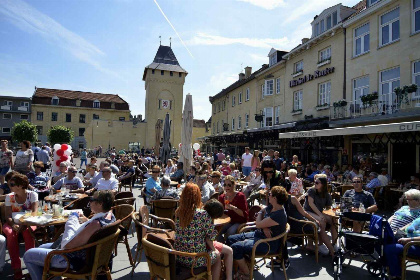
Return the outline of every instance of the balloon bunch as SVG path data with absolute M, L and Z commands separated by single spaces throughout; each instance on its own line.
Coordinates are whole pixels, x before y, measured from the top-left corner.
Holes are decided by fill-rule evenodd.
M 54 162 L 52 165 L 52 171 L 55 172 L 59 170 L 60 163 L 62 162 L 66 162 L 69 167 L 70 165 L 70 156 L 72 153 L 72 149 L 70 145 L 66 144 L 55 144 L 53 148 L 54 148 L 53 158 Z
M 200 145 L 199 143 L 194 143 L 193 146 L 193 148 L 198 156 L 201 156 Z

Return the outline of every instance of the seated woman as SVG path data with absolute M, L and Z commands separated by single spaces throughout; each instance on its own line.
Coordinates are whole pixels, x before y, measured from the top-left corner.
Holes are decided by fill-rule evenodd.
M 39 200 L 43 200 L 46 196 L 48 196 L 50 188 L 51 188 L 51 183 L 50 178 L 46 175 L 47 174 L 40 171 L 44 168 L 44 165 L 42 161 L 35 161 L 34 164 L 35 171 L 33 171 L 29 172 L 27 176 L 29 180 L 29 189 L 38 193 L 38 198 Z
M 327 247 L 331 256 L 335 255 L 334 254 L 334 249 L 330 240 L 326 232 L 326 225 L 329 224 L 331 225 L 331 229 L 332 239 L 335 240 L 337 239 L 337 230 L 335 226 L 333 226 L 333 221 L 331 217 L 323 214 L 322 212 L 324 208 L 329 208 L 332 204 L 332 200 L 331 196 L 328 192 L 327 185 L 327 179 L 323 176 L 317 176 L 315 179 L 315 186 L 309 189 L 305 198 L 304 209 L 307 212 L 318 221 L 320 225 L 320 229 L 319 238 Z
M 225 210 L 227 210 L 227 214 L 231 219 L 230 223 L 224 225 L 219 234 L 218 239 L 219 242 L 223 242 L 225 240 L 231 235 L 236 234 L 238 227 L 242 224 L 248 222 L 248 206 L 247 201 L 245 195 L 241 192 L 235 191 L 235 179 L 229 175 L 225 177 L 224 183 L 224 187 L 225 193 L 219 196 L 219 200 L 224 206 Z
M 0 201 L 4 201 L 6 197 L 7 194 L 11 193 L 11 190 L 9 184 L 10 179 L 15 175 L 20 173 L 15 171 L 11 171 L 7 173 L 5 177 L 5 183 L 1 185 L 0 186 Z
M 391 227 L 395 232 L 398 229 L 405 231 L 409 237 L 405 238 L 399 238 L 396 244 L 391 244 L 385 245 L 384 251 L 386 263 L 389 268 L 390 279 L 399 279 L 401 276 L 401 264 L 400 257 L 403 251 L 403 248 L 405 244 L 411 241 L 420 241 L 420 191 L 412 189 L 404 193 L 409 206 L 403 206 L 403 207 L 394 213 L 394 214 L 389 220 Z M 411 246 L 408 251 L 408 254 L 414 256 L 420 256 L 420 246 Z
M 187 182 L 191 182 L 195 183 L 195 179 L 197 171 L 196 167 L 193 165 L 191 165 L 189 170 L 189 174 L 187 176 Z
M 27 251 L 24 256 L 24 261 L 29 273 L 33 280 L 41 280 L 42 277 L 45 259 L 47 257 L 48 253 L 56 249 L 70 249 L 79 247 L 85 245 L 93 234 L 102 227 L 114 222 L 115 218 L 111 211 L 114 201 L 114 196 L 111 191 L 98 191 L 92 196 L 90 204 L 91 210 L 95 214 L 90 220 L 83 216 L 79 217 L 79 215 L 75 212 L 71 214 L 65 226 L 65 230 L 62 237 L 61 244 L 56 248 L 52 248 L 53 243 L 42 244 L 39 248 L 34 248 Z M 70 263 L 70 267 L 76 270 L 82 268 L 86 259 L 86 251 L 79 251 L 65 255 Z M 52 257 L 51 266 L 55 268 L 67 268 L 67 259 L 61 256 L 57 256 L 53 258 Z M 83 222 L 81 225 L 78 221 Z
M 172 160 L 170 159 L 168 159 L 167 162 L 167 164 L 165 168 L 165 175 L 169 176 L 175 171 L 175 167 Z
M 168 176 L 164 176 L 161 180 L 161 190 L 155 192 L 152 197 L 151 200 L 158 200 L 163 198 L 167 198 L 178 199 L 178 195 L 176 191 L 175 190 L 170 188 L 170 185 L 171 181 Z
M 84 184 L 86 180 L 87 182 L 91 179 L 98 175 L 98 171 L 97 173 L 98 168 L 96 164 L 89 164 L 86 169 L 87 171 L 86 175 L 84 177 Z
M 221 173 L 218 171 L 213 171 L 211 174 L 211 182 L 214 189 L 217 193 L 221 194 L 225 191 L 224 190 L 220 182 L 221 178 Z
M 21 279 L 22 277 L 21 262 L 19 256 L 19 243 L 18 239 L 19 233 L 22 233 L 25 243 L 25 250 L 29 250 L 35 246 L 35 241 L 30 233 L 29 229 L 24 226 L 15 223 L 14 219 L 12 217 L 12 212 L 22 212 L 30 210 L 34 215 L 38 208 L 38 196 L 36 192 L 27 190 L 29 184 L 28 179 L 25 175 L 17 174 L 10 179 L 9 183 L 12 193 L 6 195 L 5 204 L 5 209 L 6 223 L 3 227 L 3 231 L 7 239 L 7 246 L 10 256 L 12 269 L 14 270 L 14 279 Z M 30 227 L 35 231 L 36 227 Z
M 248 184 L 245 188 L 243 192 L 247 198 L 250 198 L 253 193 L 255 197 L 255 192 L 258 191 L 259 186 L 262 184 L 262 176 L 260 167 L 258 167 L 253 171 L 252 171 L 249 177 L 250 179 Z M 258 194 L 256 197 L 257 197 L 260 195 Z
M 289 193 L 298 198 L 304 193 L 303 184 L 301 179 L 297 178 L 297 174 L 298 174 L 296 169 L 289 169 L 288 171 L 288 175 L 289 177 L 285 179 L 290 181 L 291 185 Z
M 160 177 L 159 179 L 160 171 L 160 167 L 156 165 L 152 167 L 152 177 L 149 178 L 146 182 L 144 190 L 144 193 L 146 197 L 146 201 L 149 202 L 151 197 L 153 196 L 155 192 L 159 191 L 162 189 L 160 185 Z
M 187 183 L 180 197 L 179 206 L 175 213 L 175 249 L 182 252 L 195 253 L 207 252 L 206 245 L 207 241 L 213 240 L 217 237 L 217 233 L 210 217 L 206 211 L 201 209 L 202 205 L 201 200 L 201 195 L 199 187 L 195 184 L 191 183 Z M 212 279 L 218 280 L 221 272 L 221 262 L 220 255 L 217 250 L 209 252 L 212 260 Z M 185 257 L 178 257 L 177 261 L 181 266 L 191 267 L 195 261 L 191 258 Z M 201 267 L 206 265 L 206 260 L 203 258 L 199 258 L 195 263 L 195 267 Z
M 280 235 L 286 230 L 287 218 L 283 205 L 287 201 L 288 195 L 287 191 L 283 187 L 273 186 L 269 194 L 269 201 L 270 205 L 259 212 L 256 221 L 257 230 L 253 232 L 249 232 L 232 235 L 228 238 L 227 243 L 233 250 L 233 255 L 234 261 L 238 264 L 239 270 L 236 276 L 236 279 L 249 279 L 249 269 L 244 258 L 244 256 L 252 253 L 253 245 L 259 240 L 274 237 Z M 265 243 L 260 244 L 256 249 L 256 253 L 261 254 L 267 253 L 267 251 L 274 252 L 278 250 L 281 245 L 278 240 L 269 243 L 270 247 Z

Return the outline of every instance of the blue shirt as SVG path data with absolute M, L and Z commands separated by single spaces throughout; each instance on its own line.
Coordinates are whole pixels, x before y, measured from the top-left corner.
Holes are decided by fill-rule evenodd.
M 315 171 L 310 175 L 308 175 L 310 176 L 305 179 L 312 182 L 314 182 L 314 176 L 320 173 L 321 172 L 317 170 Z
M 7 183 L 3 183 L 5 184 L 0 185 L 0 190 L 1 188 L 4 192 L 3 195 L 9 194 L 11 191 Z
M 176 179 L 183 178 L 184 174 L 184 173 L 183 169 L 179 169 L 173 173 L 170 177 L 172 179 Z
M 381 187 L 381 183 L 378 178 L 375 178 L 371 180 L 366 186 L 367 190 L 372 193 L 376 187 Z
M 161 191 L 162 189 L 160 185 L 160 181 L 159 177 L 157 181 L 155 181 L 151 176 L 146 182 L 146 187 L 145 185 L 146 191 L 146 193 L 149 195 L 153 195 L 154 193 L 150 190 L 154 188 L 157 191 Z
M 45 165 L 49 163 L 50 158 L 47 150 L 42 150 L 38 152 L 37 155 L 38 160 L 43 162 L 44 164 Z

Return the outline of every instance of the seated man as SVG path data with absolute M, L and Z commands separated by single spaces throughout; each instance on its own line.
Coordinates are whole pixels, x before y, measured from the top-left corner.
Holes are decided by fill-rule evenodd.
M 99 179 L 103 178 L 102 171 L 105 167 L 109 167 L 110 164 L 106 161 L 102 161 L 100 164 L 99 168 L 100 170 L 96 176 L 91 179 L 90 180 L 90 181 L 85 183 L 86 186 L 95 187 Z M 114 178 L 113 174 L 110 176 Z
M 370 193 L 374 193 L 376 187 L 381 187 L 381 183 L 377 177 L 378 177 L 378 174 L 375 172 L 371 172 L 369 175 L 370 182 L 368 184 L 367 182 L 366 188 Z
M 203 173 L 199 173 L 196 178 L 197 184 L 200 189 L 201 193 L 202 203 L 203 203 L 207 202 L 210 198 L 215 192 L 215 191 L 212 185 L 207 180 L 207 175 Z
M 50 188 L 51 188 L 51 183 L 50 178 L 44 173 L 40 171 L 44 168 L 44 165 L 42 161 L 36 161 L 34 164 L 35 171 L 33 171 L 29 172 L 27 176 L 29 181 L 29 189 L 34 191 L 38 193 L 38 198 L 39 200 L 43 200 L 46 196 L 48 196 Z
M 132 176 L 134 176 L 135 175 L 134 160 L 129 160 L 127 163 L 128 170 L 125 173 L 125 174 L 119 177 L 118 176 L 118 181 L 122 183 L 123 184 L 127 184 L 131 183 Z
M 111 177 L 111 172 L 112 172 L 110 167 L 105 167 L 101 170 L 103 178 L 99 179 L 97 183 L 93 189 L 86 191 L 87 195 L 91 193 L 95 190 L 101 191 L 105 190 L 109 190 L 113 192 L 115 194 L 118 190 L 118 180 L 114 178 Z
M 156 191 L 153 195 L 151 199 L 152 200 L 158 200 L 164 198 L 169 198 L 178 199 L 178 195 L 176 191 L 174 189 L 170 189 L 170 185 L 171 181 L 168 177 L 164 176 L 160 181 L 161 185 L 161 189 Z
M 358 176 L 353 178 L 353 182 L 354 190 L 348 190 L 344 193 L 343 197 L 352 197 L 353 209 L 357 212 L 362 203 L 367 213 L 372 213 L 377 211 L 378 209 L 376 202 L 373 196 L 370 192 L 364 191 L 362 187 L 362 178 Z M 353 221 L 353 231 L 358 232 L 362 232 L 362 228 L 363 222 Z
M 177 165 L 177 169 L 170 177 L 171 180 L 180 182 L 184 177 L 183 164 L 182 162 L 178 162 Z
M 77 171 L 76 167 L 72 166 L 68 168 L 68 173 L 67 177 L 61 179 L 54 184 L 53 188 L 56 190 L 62 189 L 60 188 L 65 187 L 70 190 L 71 193 L 82 193 L 84 192 L 84 188 L 83 183 L 79 177 L 76 177 Z
M 59 170 L 52 175 L 51 181 L 51 185 L 53 185 L 59 180 L 67 176 L 67 163 L 65 162 L 61 162 L 59 166 Z

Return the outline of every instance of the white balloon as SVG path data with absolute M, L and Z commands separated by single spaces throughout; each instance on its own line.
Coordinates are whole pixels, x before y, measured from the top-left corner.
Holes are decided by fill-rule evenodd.
M 193 145 L 193 149 L 196 151 L 200 149 L 200 144 L 198 143 L 194 143 Z
M 61 149 L 61 145 L 59 144 L 55 144 L 54 147 L 55 152 L 56 151 L 60 149 Z
M 67 150 L 64 151 L 64 154 L 68 156 L 72 155 L 71 154 L 71 151 L 67 149 Z
M 53 158 L 55 161 L 56 161 L 60 159 L 60 155 L 59 157 L 55 152 Z

